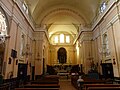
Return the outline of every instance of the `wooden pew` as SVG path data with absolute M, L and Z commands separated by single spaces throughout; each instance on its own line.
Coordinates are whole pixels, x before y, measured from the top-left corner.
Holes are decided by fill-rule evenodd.
M 60 88 L 60 85 L 58 84 L 27 84 L 22 87 L 26 88 Z
M 110 88 L 114 88 L 115 87 L 120 88 L 120 84 L 84 84 L 84 86 L 85 90 L 87 90 L 91 89 L 89 90 L 93 89 L 96 90 L 93 88 L 97 88 L 96 89 L 100 87 L 101 88 L 102 86 L 102 88 L 106 88 L 107 90 L 108 86 Z M 88 89 L 88 88 L 89 88 L 90 89 Z M 104 89 L 102 89 L 102 90 L 103 90 Z
M 78 88 L 82 89 L 84 86 L 84 84 L 105 84 L 106 82 L 106 80 L 97 79 L 85 78 L 84 77 L 83 81 L 80 81 L 78 82 L 79 86 Z
M 120 90 L 120 87 L 90 87 L 86 90 Z
M 9 83 L 4 83 L 6 84 L 1 84 L 0 86 L 0 90 L 9 90 L 10 88 L 10 87 Z
M 60 86 L 59 84 L 27 84 L 25 85 L 21 88 L 15 88 L 15 90 L 59 90 Z
M 30 81 L 31 84 L 59 84 L 59 76 L 55 75 L 47 75 L 45 76 L 40 79 L 34 81 Z
M 43 78 L 50 79 L 59 79 L 59 76 L 57 75 L 47 75 Z
M 59 81 L 57 80 L 48 80 L 50 79 L 46 80 L 42 79 L 44 80 L 38 80 L 32 81 L 29 83 L 34 84 L 59 84 Z
M 54 88 L 50 89 L 49 87 L 49 89 L 43 88 L 15 88 L 15 90 L 59 90 L 59 88 Z

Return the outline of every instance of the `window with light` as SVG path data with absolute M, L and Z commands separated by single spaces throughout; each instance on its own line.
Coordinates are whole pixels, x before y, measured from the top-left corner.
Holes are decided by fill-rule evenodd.
M 66 43 L 70 43 L 70 36 L 66 36 Z
M 24 1 L 22 8 L 23 6 L 24 11 L 28 14 L 28 7 L 26 3 Z
M 64 43 L 64 34 L 60 34 L 60 43 Z
M 100 12 L 103 13 L 106 8 L 106 2 L 103 2 L 100 7 Z
M 58 36 L 55 36 L 54 41 L 56 43 L 58 43 Z
M 66 45 L 71 44 L 72 40 L 71 42 L 71 38 L 69 34 L 57 34 L 53 36 L 52 36 L 51 40 L 53 44 L 68 44 Z

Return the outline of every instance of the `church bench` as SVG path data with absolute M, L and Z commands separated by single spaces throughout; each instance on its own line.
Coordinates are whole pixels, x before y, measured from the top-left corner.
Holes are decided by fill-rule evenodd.
M 90 89 L 93 88 L 97 88 L 101 87 L 105 88 L 103 87 L 107 88 L 110 87 L 108 88 L 120 87 L 120 84 L 84 84 L 84 86 L 82 86 L 86 89 L 84 90 L 88 90 L 88 88 Z
M 0 90 L 7 90 L 11 89 L 11 87 L 10 83 L 3 83 L 5 84 L 0 84 Z
M 30 81 L 32 85 L 33 84 L 58 84 L 59 82 L 59 76 L 55 75 L 46 75 L 44 76 L 39 79 L 32 81 Z
M 58 84 L 27 84 L 22 87 L 26 88 L 60 88 L 60 85 Z
M 59 88 L 46 88 L 48 89 L 44 88 L 15 88 L 15 90 L 59 90 Z
M 56 81 L 49 81 L 45 80 L 47 81 L 32 81 L 29 83 L 34 84 L 58 84 L 60 82 Z
M 29 82 L 32 84 L 59 84 L 59 80 L 53 79 L 40 79 L 42 80 L 37 80 Z
M 86 90 L 120 90 L 120 87 L 90 87 Z
M 8 90 L 10 88 L 7 86 L 2 86 L 1 85 L 0 90 Z
M 77 82 L 79 87 L 78 88 L 82 89 L 83 88 L 85 84 L 105 84 L 108 80 L 95 79 L 88 78 L 84 78 L 83 81 L 79 81 Z
M 57 75 L 47 75 L 43 78 L 50 79 L 59 79 L 59 76 Z

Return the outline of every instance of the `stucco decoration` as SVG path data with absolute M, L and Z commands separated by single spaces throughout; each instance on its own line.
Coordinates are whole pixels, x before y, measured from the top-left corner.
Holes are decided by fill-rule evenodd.
M 7 35 L 7 28 L 5 27 L 7 27 L 4 14 L 3 15 L 1 11 L 0 13 L 0 44 L 4 43 L 5 42 L 5 38 Z

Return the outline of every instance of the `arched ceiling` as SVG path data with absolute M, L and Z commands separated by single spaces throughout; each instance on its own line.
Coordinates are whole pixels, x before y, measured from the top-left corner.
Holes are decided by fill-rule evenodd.
M 80 25 L 85 25 L 85 26 L 89 25 L 95 16 L 101 0 L 25 0 L 30 10 L 32 17 L 35 22 L 37 26 L 46 25 L 49 33 L 54 33 L 62 31 L 65 31 L 71 34 L 77 34 L 78 32 L 78 27 L 80 27 Z

